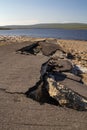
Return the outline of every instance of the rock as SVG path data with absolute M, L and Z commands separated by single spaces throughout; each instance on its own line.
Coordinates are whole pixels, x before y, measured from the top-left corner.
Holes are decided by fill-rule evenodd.
M 68 88 L 73 90 L 73 91 L 77 93 L 83 97 L 87 98 L 87 86 L 83 84 L 80 82 L 67 78 L 68 77 L 62 78 L 62 76 L 58 77 L 58 75 L 54 76 L 58 78 L 56 78 L 57 82 L 59 82 Z M 64 80 L 59 80 L 60 78 Z
M 59 42 L 57 42 L 57 39 L 49 38 L 51 39 L 46 39 L 45 42 L 52 44 L 59 44 Z
M 60 59 L 65 59 L 67 56 L 67 54 L 60 50 L 57 50 L 52 56 L 52 57 L 56 57 Z
M 86 110 L 87 108 L 87 100 L 82 97 L 82 96 L 75 92 L 71 89 L 67 87 L 66 86 L 61 84 L 57 82 L 56 81 L 54 77 L 53 79 L 53 74 L 51 78 L 51 76 L 46 78 L 48 79 L 47 80 L 48 84 L 47 88 L 49 95 L 59 102 L 59 103 L 61 106 L 65 106 L 71 108 L 79 110 Z
M 39 42 L 41 41 L 36 41 L 36 42 L 28 46 L 22 48 L 16 51 L 19 52 L 21 51 L 23 55 L 24 53 L 25 55 L 25 52 L 29 54 L 34 54 L 35 55 L 39 53 L 40 52 L 42 52 L 43 55 L 48 56 L 52 55 L 58 50 L 59 50 L 63 51 L 61 47 L 61 46 L 56 43 L 57 44 L 52 43 L 52 40 L 50 44 L 50 41 L 48 41 L 46 42 L 45 40 L 43 41 Z
M 73 68 L 72 63 L 68 60 L 64 60 L 56 58 L 50 58 L 46 63 L 42 64 L 41 70 L 41 74 L 43 77 L 44 73 L 55 72 L 55 71 L 60 72 L 68 72 L 72 70 Z
M 82 69 L 78 69 L 78 67 L 77 66 L 72 64 L 72 63 L 69 59 L 73 60 L 73 59 L 77 58 L 75 59 L 81 60 L 81 57 L 77 54 L 75 58 L 74 54 L 72 54 L 70 53 L 66 54 L 59 44 L 55 41 L 50 40 L 46 39 L 46 40 L 40 42 L 34 43 L 30 46 L 27 48 L 29 53 L 33 54 L 37 55 L 35 54 L 41 53 L 46 56 L 50 56 L 49 60 L 43 64 L 42 64 L 40 73 L 41 73 L 40 79 L 36 84 L 36 85 L 29 89 L 25 94 L 28 97 L 41 103 L 48 103 L 61 106 L 70 108 L 82 111 L 85 110 L 87 110 L 87 86 L 84 84 L 83 83 L 81 77 L 77 76 L 78 75 L 82 72 Z
M 74 74 L 72 74 L 69 72 L 67 73 L 63 71 L 70 71 L 72 68 L 72 63 L 66 60 L 59 60 L 54 58 L 50 58 L 46 63 L 42 64 L 41 71 L 41 75 L 40 79 L 36 84 L 35 86 L 30 89 L 25 93 L 27 96 L 28 97 L 40 102 L 40 103 L 49 102 L 53 104 L 53 101 L 55 105 L 65 106 L 69 108 L 72 108 L 78 110 L 87 110 L 87 86 L 81 83 L 80 78 L 77 76 L 74 77 Z
M 43 55 L 48 56 L 54 54 L 57 50 L 61 50 L 62 52 L 62 47 L 61 49 L 60 45 L 52 43 L 44 42 L 46 43 L 43 42 L 41 42 L 39 43 L 42 49 L 42 51 Z
M 85 67 L 83 67 L 79 65 L 74 65 L 72 72 L 73 73 L 77 75 L 79 75 L 83 73 L 87 73 L 87 68 Z
M 75 59 L 75 55 L 74 55 L 69 52 L 67 54 L 67 58 L 70 59 Z
M 81 77 L 77 76 L 72 73 L 67 72 L 63 72 L 64 76 L 65 74 L 67 78 L 78 82 L 82 83 L 82 81 Z
M 51 104 L 51 101 L 54 101 L 55 103 L 55 105 L 65 106 L 69 108 L 72 108 L 78 110 L 87 110 L 87 99 L 82 96 L 79 94 L 73 91 L 73 90 L 58 82 L 56 80 L 54 76 L 55 75 L 47 74 L 49 75 L 45 75 L 43 78 L 43 80 L 40 80 L 35 86 L 30 89 L 25 93 L 27 96 L 28 97 L 40 102 L 40 103 L 44 103 L 49 101 Z M 53 99 L 55 100 L 52 100 Z
M 82 81 L 86 86 L 87 84 L 87 73 L 82 74 L 80 76 L 82 77 Z
M 37 50 L 37 49 L 39 45 L 37 43 L 33 43 L 33 45 L 31 42 L 31 45 L 24 47 L 16 51 L 17 52 L 21 53 L 22 54 L 34 54 L 34 55 L 40 51 L 40 49 Z

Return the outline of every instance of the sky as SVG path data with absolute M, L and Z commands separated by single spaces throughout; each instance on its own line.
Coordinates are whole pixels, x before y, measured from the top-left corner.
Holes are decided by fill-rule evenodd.
M 28 25 L 42 23 L 87 23 L 87 0 L 0 0 L 0 26 L 7 25 Z

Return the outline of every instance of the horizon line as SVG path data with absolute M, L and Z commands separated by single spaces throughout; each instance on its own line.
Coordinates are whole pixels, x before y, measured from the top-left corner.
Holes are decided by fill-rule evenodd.
M 54 22 L 50 23 L 42 23 L 30 24 L 10 24 L 4 25 L 0 25 L 0 27 L 7 26 L 29 26 L 41 24 L 87 24 L 86 22 L 62 22 L 56 23 L 58 22 L 52 23 Z

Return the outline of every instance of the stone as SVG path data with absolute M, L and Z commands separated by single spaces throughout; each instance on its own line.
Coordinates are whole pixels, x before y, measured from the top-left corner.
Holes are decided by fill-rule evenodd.
M 42 64 L 41 69 L 41 75 L 44 75 L 44 73 L 55 72 L 53 71 L 62 72 L 68 72 L 72 70 L 73 68 L 72 63 L 68 60 L 64 60 L 56 58 L 50 58 L 46 63 Z
M 73 90 L 73 91 L 77 93 L 83 97 L 87 98 L 87 87 L 84 83 L 83 85 L 79 80 L 79 82 L 69 78 L 66 77 L 68 76 L 61 74 L 63 73 L 55 73 L 53 74 L 52 74 L 55 78 L 56 81 L 62 84 L 68 88 Z
M 48 40 L 47 43 L 44 39 L 44 41 L 37 41 L 28 46 L 22 48 L 16 51 L 18 52 L 22 52 L 20 53 L 25 54 L 25 52 L 29 54 L 34 54 L 35 55 L 39 53 L 40 51 L 43 55 L 48 56 L 52 55 L 58 50 L 64 51 L 63 50 L 60 45 L 56 43 L 57 44 L 55 44 L 51 42 L 51 44 Z
M 74 65 L 72 71 L 73 74 L 77 75 L 86 74 L 87 72 L 87 68 L 80 65 Z
M 67 54 L 60 50 L 57 50 L 52 56 L 53 58 L 56 57 L 60 59 L 66 59 L 67 55 Z
M 40 74 L 41 74 L 40 77 L 39 81 L 31 88 L 25 93 L 26 96 L 33 99 L 34 100 L 40 102 L 41 104 L 46 103 L 54 104 L 54 105 L 71 108 L 77 110 L 84 111 L 82 110 L 87 110 L 87 86 L 84 84 L 83 83 L 81 77 L 77 76 L 83 71 L 81 69 L 79 70 L 76 65 L 72 64 L 72 62 L 71 61 L 76 59 L 81 60 L 81 58 L 77 53 L 76 55 L 69 53 L 68 54 L 61 48 L 60 44 L 58 44 L 56 40 L 54 41 L 46 39 L 46 40 L 35 43 L 28 47 L 28 51 L 29 53 L 37 55 L 39 53 L 41 53 L 46 56 L 50 56 L 49 59 L 49 60 L 42 64 Z
M 49 75 L 45 75 L 43 78 L 43 81 L 41 78 L 40 80 L 35 86 L 30 89 L 25 93 L 27 97 L 32 98 L 32 99 L 40 102 L 40 103 L 44 103 L 49 101 L 51 104 L 51 101 L 54 101 L 56 106 L 57 104 L 58 106 L 58 104 L 63 107 L 65 107 L 65 106 L 69 108 L 71 108 L 77 110 L 84 111 L 82 110 L 87 110 L 87 99 L 79 94 L 75 92 L 71 89 L 61 83 L 60 83 L 57 81 L 56 80 L 54 76 L 55 75 L 47 74 Z M 53 99 L 55 100 L 52 100 Z
M 82 80 L 80 76 L 75 75 L 72 73 L 67 72 L 63 72 L 64 76 L 65 74 L 67 78 L 75 81 L 83 83 L 82 82 Z
M 82 77 L 82 81 L 86 86 L 87 84 L 87 73 L 82 74 L 80 76 Z
M 83 110 L 87 109 L 87 99 L 83 98 L 82 96 L 75 92 L 71 89 L 67 87 L 66 86 L 61 84 L 58 82 L 56 82 L 55 77 L 54 79 L 52 75 L 52 78 L 50 74 L 50 77 L 47 78 L 48 85 L 47 89 L 48 87 L 48 91 L 49 95 L 59 102 L 59 103 L 61 106 L 65 106 L 71 108 L 79 110 Z
M 70 59 L 75 59 L 75 55 L 74 55 L 69 52 L 67 54 L 67 58 Z
M 43 55 L 47 56 L 51 55 L 55 52 L 57 52 L 55 51 L 62 48 L 59 46 L 59 45 L 46 42 L 45 43 L 41 42 L 39 43 L 42 49 L 42 51 Z
M 36 43 L 31 44 L 33 43 L 30 44 L 32 45 L 26 46 L 16 51 L 17 52 L 21 53 L 22 54 L 34 54 L 35 56 L 36 52 L 38 53 L 40 50 L 36 51 L 38 50 L 36 50 L 39 45 Z
M 69 72 L 72 68 L 72 66 L 71 62 L 64 60 L 60 60 L 52 58 L 51 57 L 48 61 L 43 64 L 42 65 L 41 70 L 41 74 L 40 79 L 36 84 L 35 86 L 31 88 L 25 93 L 27 97 L 31 98 L 41 103 L 45 103 L 45 102 L 53 104 L 58 105 L 58 104 L 63 107 L 66 106 L 66 107 L 82 111 L 83 110 L 87 110 L 87 86 L 81 83 L 81 79 L 77 76 L 74 77 L 74 74 L 72 74 Z M 63 67 L 65 68 L 62 68 Z
M 51 39 L 47 39 L 44 41 L 51 44 L 55 43 L 53 44 L 59 44 L 59 42 L 57 42 L 57 39 L 49 38 Z

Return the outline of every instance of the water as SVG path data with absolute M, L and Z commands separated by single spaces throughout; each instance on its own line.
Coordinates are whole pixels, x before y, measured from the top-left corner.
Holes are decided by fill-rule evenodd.
M 14 30 L 0 30 L 0 35 L 8 35 L 13 36 L 14 35 L 18 36 L 22 35 L 20 36 L 24 35 L 22 36 L 38 37 L 42 37 L 42 38 L 46 37 L 49 38 L 47 37 L 52 38 L 67 39 L 83 40 L 87 40 L 87 30 L 73 30 L 59 29 L 18 29 Z

